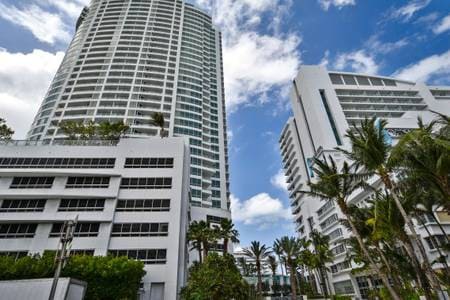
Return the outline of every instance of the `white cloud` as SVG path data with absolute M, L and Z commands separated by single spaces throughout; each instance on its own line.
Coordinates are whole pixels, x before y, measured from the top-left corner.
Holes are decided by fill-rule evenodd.
M 408 45 L 409 44 L 409 40 L 407 38 L 403 38 L 398 40 L 394 42 L 385 42 L 381 41 L 378 34 L 375 34 L 369 38 L 365 44 L 365 49 L 366 49 L 372 53 L 381 54 L 386 54 L 391 52 L 402 48 Z
M 262 228 L 270 224 L 291 219 L 291 213 L 289 208 L 285 208 L 280 200 L 276 198 L 272 198 L 268 193 L 260 193 L 244 201 L 242 201 L 233 195 L 230 196 L 232 217 L 235 222 L 241 222 L 246 225 L 256 225 Z
M 433 32 L 437 34 L 440 34 L 449 30 L 450 30 L 450 14 L 449 14 L 440 21 L 439 24 L 435 25 L 437 26 L 433 28 Z
M 388 19 L 400 19 L 402 22 L 406 22 L 410 20 L 414 15 L 416 13 L 427 6 L 432 1 L 430 0 L 413 0 L 409 2 L 405 5 L 397 8 L 393 8 L 388 16 Z
M 71 35 L 66 25 L 61 17 L 58 13 L 51 13 L 44 10 L 35 4 L 31 4 L 21 8 L 12 5 L 10 6 L 0 3 L 0 17 L 6 20 L 22 27 L 28 30 L 40 41 L 50 44 L 54 44 L 57 42 L 62 42 L 66 43 L 70 41 Z
M 288 184 L 286 181 L 287 180 L 282 169 L 280 169 L 277 173 L 271 177 L 270 181 L 273 186 L 287 192 Z
M 209 11 L 213 16 L 213 20 L 222 31 L 223 41 L 225 85 L 227 105 L 229 111 L 233 111 L 242 105 L 249 105 L 271 101 L 274 97 L 268 97 L 269 93 L 274 92 L 278 95 L 283 92 L 286 85 L 290 85 L 291 81 L 296 75 L 300 62 L 300 53 L 297 48 L 301 42 L 300 36 L 295 33 L 280 33 L 280 25 L 289 13 L 289 8 L 293 1 L 271 0 L 224 0 L 220 1 L 208 0 L 195 0 L 196 4 Z M 266 18 L 270 22 L 268 27 L 274 32 L 259 33 L 258 26 Z
M 340 9 L 346 6 L 353 5 L 357 4 L 356 3 L 355 0 L 318 0 L 319 2 L 319 3 L 324 10 L 327 10 L 331 7 L 329 6 L 334 6 Z
M 63 58 L 64 52 L 51 53 L 40 50 L 34 50 L 30 53 L 11 53 L 4 49 L 0 48 L 0 97 L 1 117 L 6 118 L 9 125 L 13 127 L 16 131 L 15 138 L 24 138 L 25 134 L 28 129 L 52 79 Z
M 375 62 L 375 58 L 367 53 L 365 50 L 359 50 L 351 52 L 340 54 L 337 58 L 335 62 L 334 67 L 339 70 L 349 70 L 361 73 L 373 74 L 377 74 L 379 67 L 377 63 Z
M 324 55 L 319 63 L 319 65 L 326 67 L 328 67 L 328 66 L 330 62 L 329 60 L 330 52 L 329 50 L 326 50 L 324 54 Z
M 74 19 L 78 18 L 83 7 L 88 5 L 90 1 L 88 0 L 79 0 L 81 1 L 74 0 L 70 1 L 66 0 L 65 1 L 57 0 L 43 0 L 45 1 L 40 0 L 41 4 L 45 4 L 45 2 L 50 6 L 54 7 L 65 14 Z
M 396 71 L 392 76 L 397 78 L 414 81 L 426 81 L 430 79 L 435 76 L 446 75 L 450 75 L 450 49 L 447 52 L 440 54 L 433 55 L 425 58 L 415 63 L 409 65 L 401 69 Z

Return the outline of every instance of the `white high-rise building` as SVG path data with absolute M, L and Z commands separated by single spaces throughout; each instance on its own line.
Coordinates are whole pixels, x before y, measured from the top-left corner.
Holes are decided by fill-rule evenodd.
M 58 124 L 68 121 L 85 122 L 122 121 L 130 126 L 128 137 L 158 136 L 159 128 L 150 123 L 152 112 L 162 112 L 165 117 L 168 136 L 189 136 L 191 155 L 191 205 L 204 209 L 193 209 L 193 219 L 210 217 L 230 218 L 226 116 L 224 94 L 221 41 L 221 33 L 213 24 L 210 15 L 181 0 L 92 0 L 91 4 L 84 9 L 77 23 L 75 35 L 58 70 L 28 133 L 28 139 L 48 142 L 66 138 Z
M 280 139 L 280 148 L 291 201 L 292 211 L 295 216 L 296 228 L 300 238 L 308 237 L 313 228 L 330 237 L 331 248 L 335 255 L 335 260 L 330 266 L 331 273 L 329 277 L 332 287 L 336 293 L 352 295 L 362 298 L 366 297 L 369 286 L 378 284 L 364 276 L 350 274 L 353 266 L 348 259 L 346 246 L 341 242 L 351 234 L 339 221 L 344 216 L 332 202 L 325 202 L 297 192 L 307 189 L 307 181 L 314 181 L 314 175 L 311 169 L 313 158 L 319 158 L 331 155 L 337 163 L 342 163 L 346 157 L 334 149 L 338 147 L 349 148 L 349 143 L 345 136 L 347 130 L 353 123 L 357 123 L 361 120 L 375 116 L 388 121 L 387 131 L 394 144 L 401 135 L 417 126 L 417 116 L 422 117 L 424 122 L 430 122 L 435 116 L 429 110 L 450 114 L 450 87 L 440 86 L 429 86 L 425 84 L 385 77 L 360 74 L 328 71 L 323 66 L 302 66 L 294 81 L 291 96 L 293 115 L 288 121 L 282 131 Z M 421 235 L 431 261 L 437 258 L 438 254 L 423 226 L 417 226 L 418 231 Z M 436 216 L 445 225 L 445 229 L 450 235 L 450 216 L 439 211 Z M 365 193 L 357 193 L 349 201 L 354 204 L 361 204 L 369 196 Z M 437 225 L 430 220 L 428 227 L 432 235 L 443 237 Z M 380 181 L 372 184 L 380 186 Z
M 146 274 L 142 281 L 141 299 L 169 300 L 178 299 L 178 292 L 186 281 L 188 257 L 188 246 L 186 240 L 186 232 L 189 220 L 189 148 L 187 139 L 182 137 L 162 139 L 155 137 L 143 139 L 123 139 L 117 142 L 109 141 L 54 141 L 46 144 L 41 141 L 13 141 L 0 145 L 0 255 L 19 257 L 26 255 L 42 254 L 47 250 L 53 251 L 58 248 L 62 223 L 79 218 L 71 246 L 71 254 L 127 256 L 144 262 Z

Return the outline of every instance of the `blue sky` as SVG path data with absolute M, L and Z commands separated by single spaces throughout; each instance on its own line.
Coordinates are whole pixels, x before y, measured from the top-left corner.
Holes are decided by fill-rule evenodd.
M 332 69 L 396 76 L 406 79 L 424 81 L 433 84 L 450 84 L 450 2 L 445 0 L 257 0 L 189 0 L 211 13 L 223 33 L 225 78 L 230 142 L 231 187 L 234 219 L 241 234 L 241 243 L 243 247 L 253 240 L 259 240 L 270 245 L 277 236 L 294 234 L 289 208 L 289 201 L 284 188 L 278 145 L 278 136 L 285 122 L 290 115 L 288 94 L 291 82 L 301 64 L 322 64 Z M 17 131 L 16 138 L 23 138 L 29 125 L 70 40 L 79 11 L 89 0 L 0 0 L 0 113 Z

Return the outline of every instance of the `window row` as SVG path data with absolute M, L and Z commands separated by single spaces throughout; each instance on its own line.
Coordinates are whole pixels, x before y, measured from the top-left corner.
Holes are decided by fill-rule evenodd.
M 170 199 L 120 199 L 117 204 L 116 211 L 170 211 Z
M 116 237 L 139 237 L 160 236 L 168 236 L 168 229 L 169 223 L 117 223 L 113 225 L 111 236 Z
M 0 212 L 38 212 L 43 211 L 45 206 L 46 200 L 44 199 L 6 199 L 4 200 L 3 200 L 0 208 Z
M 110 177 L 69 177 L 66 184 L 65 188 L 107 188 L 109 187 Z
M 18 157 L 10 158 L 0 158 L 0 168 L 114 168 L 115 160 L 114 158 L 16 158 Z
M 28 224 L 0 224 L 0 239 L 11 238 L 30 238 L 34 237 L 36 231 L 37 225 L 36 223 L 30 223 Z
M 125 164 L 125 168 L 173 168 L 174 163 L 174 159 L 172 158 L 126 158 Z
M 108 253 L 110 255 L 119 257 L 121 256 L 125 256 L 131 259 L 136 259 L 141 261 L 145 264 L 166 264 L 167 250 L 165 249 L 124 249 L 122 250 L 109 250 Z
M 163 177 L 159 177 L 155 178 L 149 177 L 151 178 L 122 178 L 120 186 L 120 188 L 125 189 L 170 189 L 172 186 L 172 178 Z
M 98 236 L 100 225 L 100 223 L 78 223 L 75 227 L 74 233 L 74 237 L 94 237 Z M 49 236 L 50 237 L 59 237 L 63 228 L 64 223 L 54 223 L 52 226 Z

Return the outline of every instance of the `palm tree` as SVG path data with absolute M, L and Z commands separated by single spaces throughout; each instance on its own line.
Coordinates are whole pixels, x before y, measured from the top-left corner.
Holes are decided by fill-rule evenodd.
M 161 138 L 165 137 L 165 130 L 164 125 L 165 127 L 165 121 L 164 114 L 160 112 L 154 112 L 151 116 L 150 124 L 156 126 L 158 126 L 160 129 L 160 136 Z
M 301 248 L 300 242 L 297 238 L 285 236 L 280 239 L 280 246 L 283 252 L 283 255 L 286 261 L 287 265 L 289 269 L 290 280 L 291 290 L 291 299 L 297 299 L 297 278 L 296 273 L 298 262 L 298 258 Z
M 310 239 L 312 244 L 314 248 L 314 252 L 312 258 L 312 263 L 313 267 L 317 269 L 321 278 L 321 282 L 323 294 L 324 294 L 325 298 L 328 298 L 327 269 L 326 264 L 333 262 L 334 256 L 332 252 L 329 247 L 329 237 L 320 233 L 314 229 L 310 234 Z
M 387 124 L 387 120 L 380 120 L 375 118 L 366 119 L 360 123 L 360 127 L 353 125 L 353 128 L 348 130 L 346 136 L 350 141 L 351 147 L 351 151 L 340 149 L 348 158 L 358 166 L 362 166 L 368 174 L 375 175 L 379 177 L 385 186 L 391 193 L 395 203 L 411 233 L 412 241 L 416 244 L 419 249 L 424 266 L 424 270 L 430 280 L 432 287 L 436 290 L 440 290 L 440 286 L 437 278 L 427 258 L 426 252 L 421 240 L 416 231 L 411 219 L 406 212 L 400 200 L 398 193 L 398 189 L 395 183 L 392 179 L 393 166 L 389 159 L 390 153 L 392 147 L 386 138 L 385 128 Z
M 188 231 L 187 237 L 189 241 L 193 242 L 193 247 L 196 248 L 199 253 L 199 262 L 202 263 L 202 255 L 205 260 L 208 255 L 210 247 L 218 238 L 217 230 L 213 229 L 208 222 L 202 221 L 193 221 L 190 225 Z
M 264 243 L 261 245 L 259 241 L 252 241 L 250 247 L 243 250 L 245 255 L 254 259 L 255 261 L 256 268 L 258 280 L 257 288 L 257 292 L 259 296 L 260 298 L 262 294 L 262 280 L 261 267 L 262 261 L 264 261 L 270 254 L 271 253 Z
M 364 176 L 351 173 L 349 164 L 344 162 L 340 173 L 336 164 L 331 155 L 328 160 L 326 158 L 322 160 L 315 158 L 313 170 L 317 178 L 317 182 L 313 183 L 312 182 L 308 183 L 310 191 L 300 191 L 303 193 L 308 194 L 326 201 L 335 201 L 341 211 L 345 216 L 353 234 L 357 240 L 358 243 L 374 274 L 378 274 L 394 300 L 399 300 L 400 298 L 395 290 L 391 287 L 386 274 L 382 272 L 369 253 L 363 240 L 359 232 L 352 219 L 347 202 L 352 193 L 361 187 L 360 183 Z
M 14 130 L 7 125 L 5 120 L 2 118 L 0 118 L 0 141 L 5 140 L 10 140 L 13 134 L 14 134 Z
M 280 267 L 282 275 L 282 281 L 280 281 L 281 286 L 282 284 L 281 291 L 281 296 L 284 296 L 284 290 L 283 286 L 284 286 L 286 282 L 285 281 L 284 271 L 286 262 L 285 262 L 283 256 L 282 258 L 283 252 L 283 251 L 280 244 L 281 244 L 281 241 L 278 239 L 276 239 L 273 244 L 273 246 L 272 248 L 275 254 L 277 255 L 279 263 L 280 263 Z M 284 263 L 284 267 L 283 265 Z
M 204 227 L 197 221 L 193 221 L 190 225 L 188 230 L 187 237 L 188 241 L 192 242 L 193 244 L 193 249 L 197 249 L 199 258 L 199 262 L 202 263 L 202 241 L 204 233 Z
M 273 255 L 269 255 L 268 258 L 268 263 L 270 268 L 272 272 L 272 290 L 275 291 L 275 282 L 277 269 L 278 265 L 277 258 Z
M 224 256 L 228 251 L 228 246 L 230 239 L 232 243 L 239 243 L 239 233 L 234 227 L 234 225 L 231 220 L 227 219 L 222 219 L 220 223 L 220 227 L 218 230 L 218 236 L 223 239 L 223 252 Z

